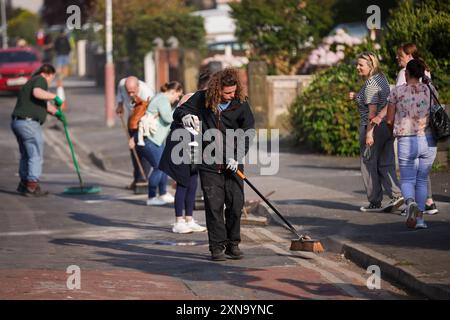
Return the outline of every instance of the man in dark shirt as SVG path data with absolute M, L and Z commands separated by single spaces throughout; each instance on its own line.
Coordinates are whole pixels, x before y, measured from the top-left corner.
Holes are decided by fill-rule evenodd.
M 54 94 L 48 91 L 48 86 L 54 78 L 55 74 L 55 68 L 49 64 L 43 64 L 33 76 L 20 90 L 15 108 L 12 114 L 12 120 L 11 127 L 17 139 L 21 156 L 19 166 L 19 175 L 21 180 L 17 189 L 18 192 L 27 196 L 43 196 L 47 194 L 40 189 L 39 180 L 42 171 L 43 159 L 43 141 L 41 125 L 45 122 L 47 113 L 53 114 L 60 120 L 65 122 L 65 117 L 64 113 L 53 105 L 46 102 L 52 99 L 57 107 L 61 106 L 62 102 L 61 98 Z

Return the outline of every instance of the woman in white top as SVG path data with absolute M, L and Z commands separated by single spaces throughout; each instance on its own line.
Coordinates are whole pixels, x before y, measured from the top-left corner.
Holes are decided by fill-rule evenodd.
M 412 43 L 407 43 L 400 46 L 397 50 L 397 60 L 399 65 L 402 69 L 398 73 L 396 81 L 396 87 L 406 84 L 406 78 L 405 76 L 406 66 L 408 62 L 414 59 L 421 59 L 416 45 Z M 429 177 L 428 182 L 428 190 L 424 213 L 431 215 L 436 214 L 439 212 L 432 198 L 431 182 Z M 429 68 L 425 63 L 425 76 L 429 79 L 431 79 L 431 74 Z

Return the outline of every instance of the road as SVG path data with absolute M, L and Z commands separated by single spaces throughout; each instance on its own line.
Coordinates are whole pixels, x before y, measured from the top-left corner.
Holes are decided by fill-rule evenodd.
M 64 187 L 78 185 L 63 132 L 51 127 L 53 123 L 44 125 L 46 145 L 42 186 L 51 193 L 48 197 L 35 199 L 18 195 L 15 191 L 18 182 L 17 167 L 19 157 L 18 146 L 8 124 L 16 98 L 3 95 L 0 99 L 0 177 L 0 283 L 0 299 L 141 299 L 224 300 L 347 299 L 404 299 L 417 298 L 383 280 L 379 290 L 369 290 L 366 285 L 369 274 L 340 255 L 329 252 L 319 255 L 289 251 L 291 235 L 276 223 L 265 226 L 242 226 L 242 247 L 245 259 L 210 262 L 206 233 L 180 235 L 170 232 L 174 218 L 173 207 L 145 207 L 145 195 L 135 195 L 123 188 L 130 180 L 129 176 L 99 169 L 86 157 L 80 157 L 83 178 L 87 183 L 102 186 L 102 193 L 95 195 L 67 195 L 63 193 Z M 77 266 L 80 272 L 80 288 L 70 289 L 71 273 L 67 273 L 69 266 Z M 88 97 L 81 89 L 68 94 L 81 106 Z M 205 224 L 203 211 L 197 211 L 194 216 L 201 224 Z

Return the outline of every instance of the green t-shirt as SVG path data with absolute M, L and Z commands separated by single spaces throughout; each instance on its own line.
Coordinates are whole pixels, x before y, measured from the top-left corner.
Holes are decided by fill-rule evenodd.
M 38 99 L 33 96 L 33 88 L 40 88 L 44 90 L 48 90 L 48 86 L 47 82 L 44 77 L 40 75 L 36 75 L 29 80 L 21 89 L 19 93 L 16 105 L 12 115 L 20 117 L 29 117 L 44 123 L 46 119 L 47 111 L 47 101 Z

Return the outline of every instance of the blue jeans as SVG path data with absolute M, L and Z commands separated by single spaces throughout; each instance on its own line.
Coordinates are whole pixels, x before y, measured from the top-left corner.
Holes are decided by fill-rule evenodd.
M 145 137 L 144 141 L 146 146 L 136 146 L 137 150 L 148 162 L 153 169 L 148 179 L 148 197 L 152 198 L 156 196 L 157 187 L 159 190 L 159 194 L 164 195 L 167 191 L 167 184 L 168 178 L 166 174 L 159 169 L 159 163 L 164 149 L 164 145 L 159 146 L 154 143 Z M 136 140 L 137 135 L 135 137 L 135 142 Z
M 42 174 L 43 158 L 44 144 L 41 126 L 37 121 L 31 120 L 13 120 L 11 124 L 11 128 L 15 135 L 18 143 L 20 152 L 19 173 L 21 180 L 33 181 L 37 182 Z
M 426 136 L 412 136 L 398 137 L 398 152 L 400 172 L 400 180 L 402 193 L 405 200 L 412 199 L 417 203 L 420 210 L 424 211 L 427 197 L 428 187 L 428 176 L 435 158 L 437 150 L 436 142 L 430 134 Z
M 56 66 L 59 67 L 60 67 L 64 66 L 69 65 L 70 61 L 70 56 L 68 55 L 57 55 L 56 58 Z

